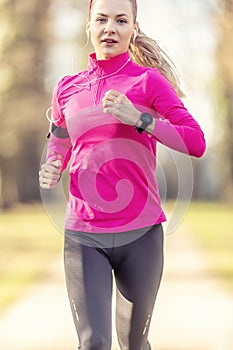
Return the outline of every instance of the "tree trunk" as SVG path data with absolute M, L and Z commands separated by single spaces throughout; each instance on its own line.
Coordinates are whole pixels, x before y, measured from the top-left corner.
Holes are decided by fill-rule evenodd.
M 50 1 L 32 0 L 25 0 L 19 1 L 9 0 L 4 2 L 0 7 L 0 20 L 3 25 L 4 30 L 0 32 L 0 39 L 3 43 L 3 49 L 0 53 L 1 60 L 0 65 L 1 82 L 0 83 L 1 103 L 0 118 L 1 122 L 0 135 L 0 152 L 1 194 L 0 205 L 3 207 L 10 207 L 16 200 L 27 201 L 33 199 L 39 199 L 38 173 L 38 166 L 40 159 L 40 155 L 38 151 L 41 140 L 41 135 L 44 125 L 41 116 L 44 112 L 47 101 L 44 85 L 45 60 L 48 42 L 48 29 L 49 23 L 48 18 Z
M 219 16 L 219 20 L 218 20 L 220 31 L 219 46 L 218 44 L 217 57 L 218 68 L 222 89 L 221 87 L 220 107 L 218 111 L 218 118 L 219 128 L 223 127 L 223 133 L 222 146 L 220 150 L 221 167 L 223 175 L 223 186 L 222 191 L 224 198 L 232 200 L 233 196 L 233 60 L 232 62 L 233 54 L 233 0 L 221 0 L 222 10 Z

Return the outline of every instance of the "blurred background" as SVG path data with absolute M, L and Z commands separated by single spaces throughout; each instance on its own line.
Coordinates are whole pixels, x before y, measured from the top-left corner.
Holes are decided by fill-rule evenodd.
M 86 45 L 85 24 L 89 0 L 0 0 L 0 210 L 0 276 L 1 280 L 0 299 L 0 312 L 4 315 L 7 309 L 20 298 L 26 287 L 49 276 L 48 267 L 61 253 L 62 235 L 57 235 L 57 229 L 49 220 L 41 202 L 41 196 L 38 184 L 38 172 L 43 152 L 47 142 L 46 138 L 49 126 L 45 113 L 50 104 L 52 91 L 56 83 L 63 75 L 72 74 L 85 68 L 87 64 L 87 56 L 92 50 L 90 44 Z M 204 251 L 210 262 L 210 272 L 214 274 L 229 294 L 233 297 L 233 256 L 232 252 L 233 214 L 233 0 L 138 0 L 139 13 L 138 20 L 143 31 L 158 41 L 175 63 L 180 76 L 183 88 L 187 96 L 183 101 L 205 132 L 207 143 L 207 151 L 203 159 L 191 159 L 194 182 L 191 205 L 182 224 L 194 239 L 198 247 Z M 177 197 L 177 182 L 174 177 L 173 164 L 162 152 L 161 162 L 163 170 L 166 175 L 166 206 L 169 211 Z M 174 157 L 185 173 L 185 163 L 180 163 L 179 156 L 174 152 Z
M 87 53 L 93 49 L 89 46 L 82 50 L 86 43 L 85 26 L 88 1 L 60 0 L 36 1 L 11 1 L 1 0 L 0 62 L 1 86 L 0 114 L 2 126 L 0 133 L 0 208 L 5 209 L 11 208 L 16 202 L 25 203 L 40 200 L 37 173 L 43 148 L 45 147 L 48 123 L 44 114 L 49 106 L 53 87 L 64 74 L 73 74 L 87 66 Z M 232 0 L 194 0 L 188 4 L 185 0 L 148 1 L 139 2 L 139 22 L 143 30 L 158 41 L 175 62 L 187 97 L 184 101 L 204 130 L 208 144 L 208 152 L 202 160 L 193 161 L 195 176 L 194 198 L 216 200 L 232 200 L 233 194 L 232 99 L 233 70 L 232 64 Z M 168 182 L 169 196 L 173 194 L 172 183 Z

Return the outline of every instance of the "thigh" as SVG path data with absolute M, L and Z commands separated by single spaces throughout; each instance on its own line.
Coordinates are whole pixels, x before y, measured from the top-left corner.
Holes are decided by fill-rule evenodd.
M 117 288 L 116 322 L 118 338 L 122 350 L 141 350 L 146 349 L 146 345 L 150 322 L 156 297 L 160 284 L 163 268 L 163 231 L 161 225 L 156 225 L 142 237 L 136 241 L 122 248 L 127 250 L 125 256 L 122 262 L 115 270 L 115 276 Z
M 81 349 L 89 349 L 93 348 L 107 350 L 111 349 L 111 309 L 112 287 L 112 269 L 108 259 L 96 248 L 84 245 L 76 241 L 74 236 L 66 234 L 65 237 L 64 256 L 66 284 L 74 321 L 78 335 Z

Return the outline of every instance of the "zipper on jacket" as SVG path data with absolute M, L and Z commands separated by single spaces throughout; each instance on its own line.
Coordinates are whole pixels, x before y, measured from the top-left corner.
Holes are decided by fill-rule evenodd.
M 100 87 L 103 79 L 99 79 L 101 80 L 98 80 L 94 83 L 93 88 L 93 99 L 92 99 L 94 107 L 95 105 L 96 107 L 99 99 L 100 91 Z M 99 67 L 97 70 L 97 79 L 102 77 L 103 76 L 103 72 Z

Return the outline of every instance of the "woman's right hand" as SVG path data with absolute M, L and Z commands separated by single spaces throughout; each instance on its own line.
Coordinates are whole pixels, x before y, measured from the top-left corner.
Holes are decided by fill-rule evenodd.
M 56 161 L 44 164 L 41 167 L 41 169 L 39 173 L 39 177 L 40 187 L 43 189 L 51 189 L 55 188 L 60 179 L 61 176 L 62 164 L 61 160 L 56 160 Z

